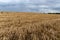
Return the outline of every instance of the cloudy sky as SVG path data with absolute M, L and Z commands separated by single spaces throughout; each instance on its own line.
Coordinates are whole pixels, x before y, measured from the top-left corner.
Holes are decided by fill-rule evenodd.
M 60 0 L 0 0 L 0 11 L 10 11 L 23 12 L 60 12 Z

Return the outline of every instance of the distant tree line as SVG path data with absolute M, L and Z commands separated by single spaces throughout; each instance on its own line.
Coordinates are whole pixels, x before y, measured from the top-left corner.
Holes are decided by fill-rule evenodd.
M 60 13 L 47 13 L 50 14 L 60 14 Z

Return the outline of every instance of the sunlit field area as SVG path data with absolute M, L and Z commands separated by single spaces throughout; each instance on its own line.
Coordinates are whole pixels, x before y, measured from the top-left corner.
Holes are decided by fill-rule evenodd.
M 60 15 L 58 14 L 45 14 L 35 13 L 29 12 L 31 13 L 25 12 L 0 12 L 0 40 L 60 40 Z

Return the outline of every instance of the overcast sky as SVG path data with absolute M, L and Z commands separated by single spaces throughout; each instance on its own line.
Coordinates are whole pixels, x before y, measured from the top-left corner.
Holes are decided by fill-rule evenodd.
M 0 0 L 0 10 L 3 11 L 10 11 L 23 12 L 60 12 L 60 0 Z

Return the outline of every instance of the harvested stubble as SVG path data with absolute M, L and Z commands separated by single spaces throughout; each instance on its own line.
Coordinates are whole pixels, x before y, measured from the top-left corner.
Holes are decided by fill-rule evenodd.
M 40 14 L 26 13 L 11 13 L 13 14 L 7 13 L 2 13 L 4 14 L 0 14 L 0 40 L 60 40 L 60 20 L 59 19 L 60 15 L 46 14 Z M 58 18 L 58 19 L 57 20 L 57 18 Z

